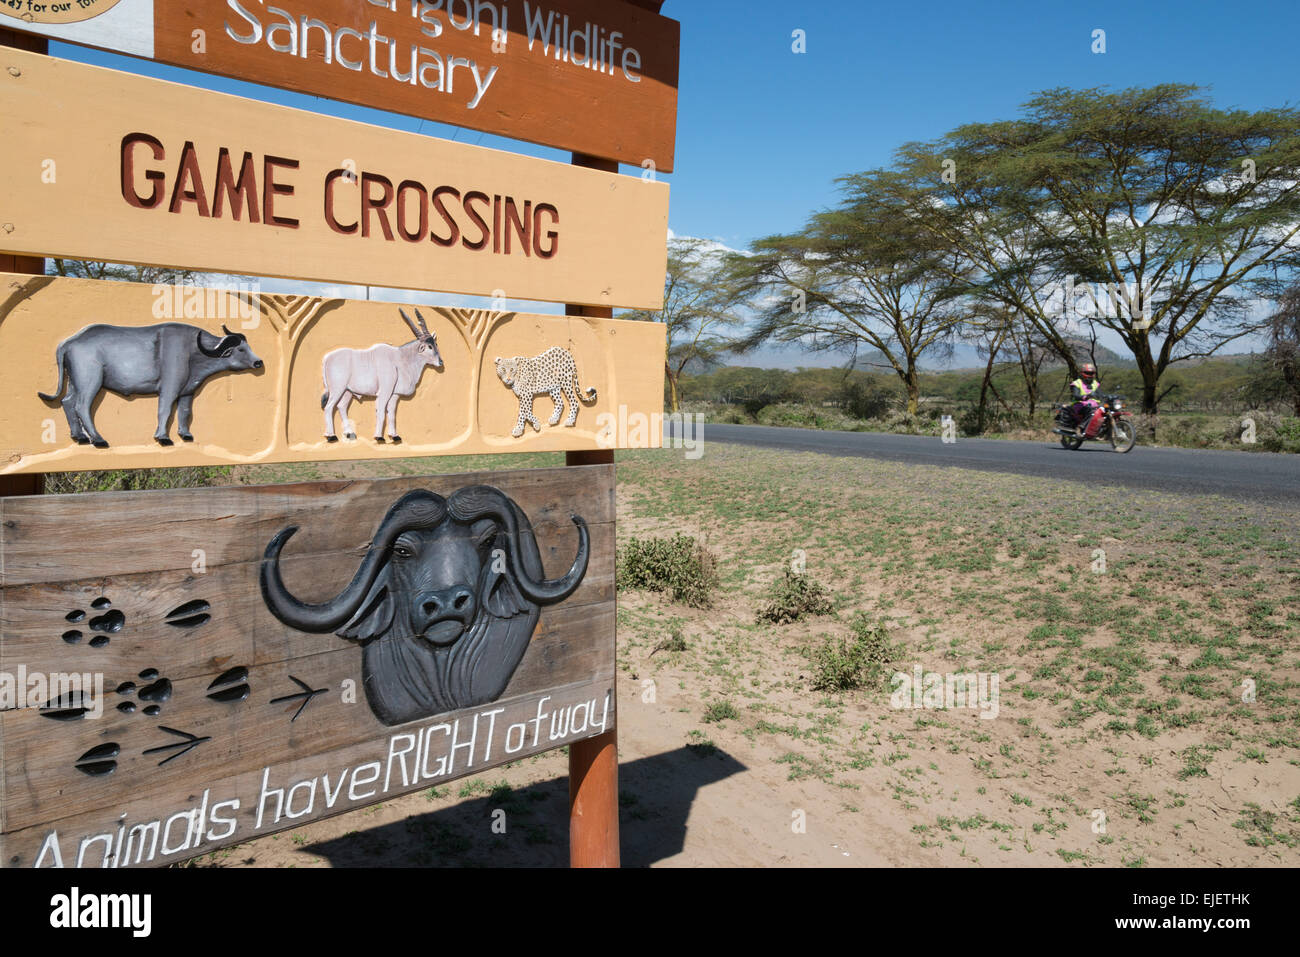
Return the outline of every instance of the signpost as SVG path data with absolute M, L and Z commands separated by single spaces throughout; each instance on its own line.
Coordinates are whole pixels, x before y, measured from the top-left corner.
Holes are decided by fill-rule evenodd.
M 613 306 L 658 308 L 666 263 L 667 189 L 653 173 L 672 170 L 679 26 L 658 15 L 659 1 L 322 0 L 297 13 L 260 4 L 85 0 L 73 5 L 1 1 L 0 54 L 0 169 L 0 383 L 0 699 L 0 866 L 131 866 L 169 863 L 564 745 L 570 754 L 572 864 L 618 866 L 614 659 L 614 449 L 659 445 L 664 329 L 612 320 Z M 366 458 L 523 450 L 566 450 L 569 468 L 391 480 L 47 498 L 37 496 L 43 471 Z M 569 166 L 334 119 L 46 57 L 44 36 L 574 149 Z M 44 255 L 492 296 L 489 311 L 266 294 L 254 285 L 208 290 L 68 280 L 42 276 Z M 510 299 L 566 302 L 565 317 L 510 312 Z M 639 166 L 640 176 L 618 176 L 619 160 Z
M 658 4 L 601 0 L 285 0 L 277 6 L 250 0 L 87 0 L 69 3 L 0 0 L 0 26 L 155 60 L 167 64 L 379 108 L 611 159 L 646 169 L 672 172 L 674 160 L 679 42 L 679 23 L 658 15 Z

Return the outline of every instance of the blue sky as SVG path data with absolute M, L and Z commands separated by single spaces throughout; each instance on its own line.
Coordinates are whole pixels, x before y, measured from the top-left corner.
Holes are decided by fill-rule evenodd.
M 1294 1 L 1239 4 L 1216 2 L 1063 2 L 1059 0 L 968 2 L 812 3 L 667 0 L 663 13 L 681 20 L 683 37 L 677 174 L 673 177 L 672 224 L 675 232 L 712 237 L 739 249 L 761 235 L 798 229 L 810 212 L 836 203 L 835 177 L 889 163 L 893 149 L 908 141 L 934 138 L 963 123 L 1012 117 L 1034 91 L 1060 86 L 1121 88 L 1179 81 L 1207 86 L 1216 105 L 1256 109 L 1300 102 L 1300 57 L 1294 48 L 1300 29 L 1300 3 Z M 793 54 L 791 32 L 806 30 L 807 54 Z M 1093 54 L 1092 30 L 1105 29 L 1106 53 Z
M 812 212 L 837 203 L 835 177 L 889 163 L 893 150 L 907 141 L 934 138 L 965 122 L 1012 117 L 1034 92 L 1053 87 L 1127 87 L 1179 81 L 1204 86 L 1217 106 L 1256 109 L 1300 103 L 1300 78 L 1294 46 L 1300 31 L 1300 1 L 1288 0 L 1238 4 L 1192 0 L 1177 2 L 1083 2 L 996 0 L 981 2 L 866 3 L 843 0 L 813 4 L 756 0 L 667 0 L 662 11 L 683 24 L 676 173 L 672 175 L 670 226 L 676 234 L 707 237 L 741 250 L 759 236 L 798 229 Z M 568 154 L 501 138 L 54 43 L 54 54 L 322 112 L 557 160 Z M 1106 53 L 1092 53 L 1093 30 L 1105 30 Z M 794 53 L 792 33 L 804 30 L 807 52 Z
M 835 177 L 888 163 L 894 148 L 909 140 L 933 138 L 964 122 L 1011 117 L 1033 92 L 1056 86 L 1147 86 L 1172 80 L 1207 86 L 1216 104 L 1253 109 L 1300 102 L 1300 75 L 1295 44 L 1300 31 L 1300 2 L 1277 0 L 1237 5 L 1205 0 L 1102 2 L 991 0 L 979 3 L 930 0 L 920 3 L 852 2 L 795 3 L 772 0 L 667 0 L 662 11 L 683 24 L 676 173 L 667 178 L 673 185 L 670 224 L 675 233 L 713 238 L 740 249 L 759 236 L 799 228 L 811 212 L 836 203 Z M 189 72 L 56 43 L 54 54 L 309 109 L 564 161 L 567 154 L 502 138 Z M 1091 53 L 1093 29 L 1106 30 L 1106 53 Z M 792 52 L 794 30 L 805 30 L 807 53 Z

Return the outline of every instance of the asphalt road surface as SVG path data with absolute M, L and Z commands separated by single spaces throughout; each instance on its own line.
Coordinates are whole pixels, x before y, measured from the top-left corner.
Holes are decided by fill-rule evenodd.
M 703 426 L 704 451 L 710 442 L 758 446 L 772 449 L 877 458 L 914 463 L 1087 481 L 1108 486 L 1139 487 L 1177 493 L 1214 494 L 1248 500 L 1282 502 L 1300 505 L 1300 455 L 1268 453 L 1143 447 L 1140 442 L 1129 453 L 1117 454 L 1106 444 L 1087 442 L 1077 452 L 1064 449 L 1054 435 L 1039 441 L 1013 441 L 958 437 L 955 442 L 945 443 L 938 437 L 826 431 L 778 427 L 707 424 Z M 665 446 L 683 426 L 670 422 L 665 424 Z

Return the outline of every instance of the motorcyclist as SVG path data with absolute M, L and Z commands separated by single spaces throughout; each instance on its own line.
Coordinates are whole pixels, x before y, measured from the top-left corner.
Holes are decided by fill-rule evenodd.
M 1080 370 L 1080 377 L 1070 383 L 1071 394 L 1075 404 L 1070 409 L 1076 434 L 1082 435 L 1086 421 L 1098 404 L 1096 397 L 1100 385 L 1095 366 L 1091 362 L 1083 364 Z

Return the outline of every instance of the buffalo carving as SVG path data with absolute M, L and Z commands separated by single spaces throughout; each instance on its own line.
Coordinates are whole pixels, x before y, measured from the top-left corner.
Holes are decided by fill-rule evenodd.
M 387 511 L 350 583 L 335 598 L 320 604 L 304 604 L 286 589 L 279 568 L 281 550 L 299 527 L 285 527 L 268 543 L 260 569 L 261 590 L 268 610 L 287 626 L 310 633 L 333 633 L 362 645 L 363 683 L 372 712 L 387 726 L 495 701 L 504 691 L 524 655 L 543 608 L 564 600 L 579 587 L 589 561 L 589 533 L 581 516 L 571 516 L 579 535 L 577 554 L 565 575 L 547 581 L 531 524 L 522 509 L 499 489 L 482 485 L 462 488 L 446 498 L 426 490 L 409 491 Z
M 174 409 L 181 441 L 192 442 L 191 426 L 194 395 L 210 377 L 225 373 L 262 370 L 263 362 L 251 350 L 245 336 L 222 326 L 222 337 L 182 323 L 166 323 L 143 327 L 127 327 L 93 324 L 60 343 L 56 350 L 57 384 L 52 393 L 37 393 L 42 400 L 51 403 L 59 402 L 67 382 L 67 393 L 61 401 L 74 442 L 107 449 L 108 442 L 98 431 L 93 420 L 93 405 L 104 389 L 123 396 L 154 395 L 158 396 L 156 442 L 170 447 L 169 423 Z

